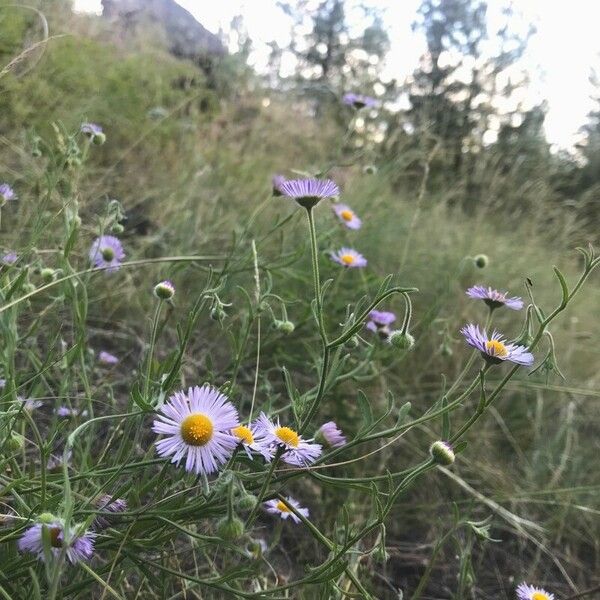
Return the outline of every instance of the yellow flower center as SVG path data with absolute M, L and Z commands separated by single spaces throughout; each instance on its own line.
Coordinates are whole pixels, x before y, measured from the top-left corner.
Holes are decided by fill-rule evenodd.
M 291 512 L 291 511 L 288 507 L 283 501 L 279 500 L 276 506 L 277 509 L 282 512 Z
M 354 213 L 350 210 L 341 210 L 340 215 L 344 221 L 350 221 L 354 218 Z
M 346 265 L 352 265 L 355 261 L 356 260 L 354 256 L 350 254 L 343 254 L 345 255 L 341 255 L 340 260 Z
M 534 592 L 532 595 L 532 600 L 549 600 L 549 596 L 546 594 L 542 592 Z
M 299 435 L 295 431 L 288 427 L 279 427 L 275 429 L 275 434 L 281 441 L 294 447 L 298 447 L 300 440 Z
M 254 444 L 254 438 L 252 433 L 249 427 L 242 425 L 240 425 L 232 429 L 232 433 L 242 441 L 248 444 Z
M 492 356 L 503 357 L 507 356 L 508 351 L 505 345 L 501 342 L 497 340 L 490 340 L 485 342 L 486 352 Z
M 194 446 L 204 446 L 213 438 L 213 423 L 205 414 L 196 413 L 188 416 L 182 421 L 180 430 L 183 440 L 188 444 Z

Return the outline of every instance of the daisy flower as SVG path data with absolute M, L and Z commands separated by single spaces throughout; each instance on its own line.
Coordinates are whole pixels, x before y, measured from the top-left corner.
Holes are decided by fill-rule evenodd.
M 334 421 L 330 421 L 323 424 L 317 431 L 316 437 L 320 439 L 322 438 L 330 447 L 335 448 L 345 445 L 347 441 L 342 432 Z
M 501 292 L 490 287 L 480 286 L 473 286 L 466 291 L 466 294 L 471 298 L 478 299 L 482 299 L 492 310 L 504 306 L 514 310 L 519 310 L 523 308 L 523 300 L 519 297 L 507 297 L 508 292 Z
M 332 260 L 347 268 L 361 268 L 367 266 L 367 259 L 362 255 L 353 249 L 344 247 L 339 250 L 331 254 Z
M 371 108 L 376 107 L 378 104 L 377 100 L 369 96 L 360 94 L 350 93 L 346 93 L 342 98 L 343 103 L 352 107 L 358 110 L 366 107 Z
M 273 458 L 274 452 L 272 448 L 266 440 L 266 436 L 261 428 L 255 423 L 248 426 L 240 424 L 231 429 L 231 434 L 238 439 L 238 443 L 242 446 L 249 458 L 252 458 L 252 452 L 259 452 L 268 462 Z
M 98 358 L 99 362 L 105 365 L 114 365 L 120 362 L 119 358 L 110 353 L 106 351 L 100 351 L 98 354 Z
M 395 312 L 372 310 L 369 314 L 369 320 L 366 325 L 367 329 L 374 332 L 378 332 L 383 331 L 389 334 L 389 327 L 396 319 Z
M 103 133 L 103 130 L 101 126 L 95 123 L 83 123 L 80 128 L 80 131 L 85 135 L 89 137 Z
M 64 520 L 54 517 L 50 522 L 39 522 L 28 528 L 18 541 L 18 551 L 35 554 L 38 559 L 45 562 L 46 556 L 44 549 L 44 539 L 48 539 L 51 556 L 56 558 L 63 552 L 72 564 L 89 559 L 93 556 L 95 533 L 75 527 L 65 531 Z
M 18 255 L 13 251 L 9 251 L 4 255 L 2 257 L 2 262 L 6 265 L 13 265 L 18 259 Z
M 280 184 L 279 188 L 281 195 L 295 200 L 297 203 L 305 208 L 310 209 L 316 205 L 320 200 L 339 196 L 340 191 L 337 185 L 331 180 L 321 180 L 313 178 L 301 179 L 287 180 Z
M 256 422 L 257 427 L 265 437 L 265 442 L 270 445 L 281 447 L 284 451 L 282 455 L 282 459 L 285 463 L 296 466 L 306 466 L 310 464 L 320 456 L 322 452 L 322 446 L 303 439 L 297 432 L 286 426 L 281 426 L 279 420 L 274 423 L 262 412 Z
M 358 230 L 362 225 L 361 219 L 357 217 L 353 210 L 345 204 L 339 203 L 335 203 L 332 207 L 334 212 L 341 222 L 349 229 Z
M 125 257 L 121 242 L 116 237 L 109 235 L 103 235 L 95 240 L 90 248 L 89 255 L 90 262 L 97 268 L 103 268 L 110 272 L 114 272 L 118 270 L 122 261 Z
M 206 384 L 201 388 L 197 386 L 189 388 L 187 394 L 183 391 L 177 392 L 161 407 L 152 429 L 156 433 L 167 436 L 155 443 L 160 457 L 172 457 L 171 462 L 178 465 L 185 456 L 185 470 L 191 472 L 209 474 L 214 472 L 231 457 L 239 440 L 229 432 L 239 424 L 237 411 L 228 399 L 215 388 Z
M 22 403 L 23 410 L 24 410 L 30 413 L 39 408 L 43 406 L 43 402 L 42 401 L 29 398 L 26 399 L 20 396 L 16 399 Z
M 6 183 L 2 183 L 0 186 L 0 207 L 4 206 L 8 201 L 12 201 L 18 199 L 13 189 L 10 185 Z
M 127 500 L 120 498 L 113 498 L 111 495 L 103 494 L 96 499 L 94 503 L 98 510 L 109 514 L 104 515 L 100 514 L 97 514 L 93 522 L 93 528 L 97 530 L 109 528 L 111 515 L 117 514 L 127 510 Z
M 469 324 L 461 329 L 461 331 L 467 343 L 481 352 L 484 359 L 493 364 L 497 364 L 503 361 L 507 361 L 522 365 L 528 366 L 532 365 L 534 361 L 534 357 L 525 347 L 510 343 L 507 343 L 502 335 L 495 330 L 490 338 L 484 330 L 480 330 L 479 326 L 473 324 Z
M 549 593 L 541 588 L 534 587 L 525 583 L 521 583 L 516 589 L 518 600 L 554 600 L 554 594 Z
M 302 508 L 296 500 L 288 496 L 285 501 L 274 499 L 267 501 L 264 505 L 266 511 L 271 514 L 279 515 L 281 519 L 286 520 L 290 518 L 296 523 L 300 523 L 301 519 L 290 509 L 288 505 L 293 506 L 300 514 L 306 518 L 309 516 L 309 510 L 306 508 Z
M 272 192 L 274 196 L 282 196 L 283 194 L 281 188 L 282 184 L 285 183 L 286 179 L 284 176 L 277 174 L 272 177 Z

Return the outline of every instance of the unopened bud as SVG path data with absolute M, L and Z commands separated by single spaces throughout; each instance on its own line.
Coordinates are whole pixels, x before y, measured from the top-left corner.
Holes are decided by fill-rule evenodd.
M 102 132 L 97 132 L 99 133 L 95 133 L 92 137 L 92 143 L 95 145 L 101 145 L 105 143 L 106 139 L 106 135 Z
M 211 319 L 212 319 L 219 322 L 223 321 L 227 316 L 227 314 L 221 306 L 216 306 L 211 310 L 210 315 Z
M 487 255 L 483 254 L 479 254 L 474 257 L 474 263 L 478 268 L 482 269 L 488 266 L 489 262 L 489 259 Z
M 9 436 L 6 442 L 6 446 L 9 451 L 17 451 L 22 449 L 24 445 L 24 439 L 22 435 L 17 432 L 12 431 Z
M 407 332 L 403 332 L 399 330 L 391 332 L 388 338 L 389 343 L 396 348 L 404 350 L 411 350 L 415 343 L 415 340 L 413 336 Z
M 454 463 L 455 459 L 455 454 L 452 447 L 449 443 L 444 441 L 438 440 L 431 445 L 430 449 L 430 453 L 435 462 L 440 465 L 448 466 Z
M 170 281 L 166 280 L 156 284 L 154 288 L 154 292 L 155 296 L 161 300 L 169 300 L 174 296 L 175 292 L 175 287 Z
M 44 524 L 49 524 L 53 523 L 57 521 L 57 517 L 51 513 L 47 512 L 43 512 L 45 513 L 42 513 L 38 516 L 37 521 Z
M 244 493 L 239 499 L 237 504 L 238 508 L 242 511 L 248 511 L 253 510 L 256 506 L 258 501 L 257 497 L 252 494 Z
M 294 332 L 295 326 L 293 322 L 286 320 L 285 321 L 275 320 L 274 323 L 276 330 L 288 335 Z
M 119 234 L 123 233 L 124 231 L 124 227 L 122 224 L 118 223 L 114 223 L 111 228 L 112 233 Z
M 231 518 L 227 517 L 224 518 L 218 522 L 216 530 L 218 535 L 223 539 L 229 541 L 233 541 L 239 539 L 244 533 L 244 523 L 237 516 L 232 516 Z
M 42 268 L 40 274 L 42 278 L 45 283 L 50 283 L 55 280 L 55 276 L 56 276 L 54 269 L 50 268 Z

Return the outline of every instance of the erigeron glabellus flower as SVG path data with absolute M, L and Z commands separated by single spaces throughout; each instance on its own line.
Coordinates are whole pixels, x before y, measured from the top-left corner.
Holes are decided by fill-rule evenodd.
M 282 184 L 286 181 L 286 178 L 281 175 L 277 174 L 272 177 L 272 191 L 274 196 L 279 196 L 283 195 L 281 188 Z
M 289 427 L 280 425 L 279 419 L 275 422 L 271 421 L 264 413 L 261 413 L 256 422 L 257 427 L 260 429 L 264 436 L 267 444 L 279 447 L 283 450 L 282 459 L 285 463 L 296 466 L 308 466 L 322 454 L 322 446 L 309 440 L 305 440 L 296 431 Z
M 367 266 L 367 259 L 362 254 L 351 248 L 344 247 L 330 255 L 333 261 L 347 268 L 362 268 Z
M 321 199 L 334 198 L 340 196 L 340 191 L 337 185 L 332 180 L 328 179 L 323 180 L 314 178 L 287 180 L 280 184 L 279 189 L 283 196 L 293 199 L 300 205 L 308 209 L 314 207 Z
M 333 448 L 337 448 L 345 445 L 347 441 L 341 430 L 334 421 L 330 421 L 323 424 L 318 430 L 315 437 L 320 440 L 322 439 L 327 445 Z
M 93 137 L 95 135 L 102 134 L 103 130 L 101 126 L 95 123 L 88 122 L 81 125 L 80 130 L 83 134 L 89 137 Z
M 231 430 L 231 434 L 237 439 L 238 443 L 245 451 L 249 458 L 252 458 L 252 452 L 260 453 L 268 462 L 274 457 L 274 449 L 267 440 L 267 437 L 262 428 L 255 422 L 248 425 L 239 424 Z
M 469 345 L 479 350 L 486 361 L 495 364 L 506 361 L 526 366 L 532 365 L 534 361 L 534 357 L 525 347 L 506 342 L 503 335 L 495 331 L 489 337 L 485 330 L 480 330 L 479 325 L 469 324 L 461 329 L 462 334 Z
M 301 519 L 290 509 L 288 505 L 293 506 L 300 514 L 306 518 L 309 516 L 309 510 L 306 508 L 302 508 L 298 502 L 291 497 L 287 497 L 285 501 L 274 499 L 267 501 L 264 505 L 266 511 L 271 514 L 277 515 L 284 520 L 291 519 L 296 523 L 300 523 Z
M 532 586 L 526 583 L 521 583 L 516 590 L 518 600 L 554 600 L 554 595 L 544 590 L 544 589 Z
M 396 319 L 395 313 L 388 311 L 384 311 L 372 310 L 369 314 L 369 319 L 366 325 L 367 329 L 374 332 L 378 332 L 386 329 L 389 334 L 389 327 Z
M 338 218 L 346 227 L 350 229 L 357 230 L 362 226 L 362 221 L 356 214 L 348 205 L 341 203 L 334 203 L 332 207 L 334 212 Z
M 108 272 L 115 272 L 120 268 L 121 262 L 125 257 L 122 245 L 118 238 L 110 235 L 103 235 L 96 239 L 91 246 L 89 253 L 90 262 L 97 268 L 103 268 Z
M 480 286 L 473 286 L 466 291 L 466 294 L 470 297 L 476 299 L 481 299 L 492 309 L 498 308 L 504 306 L 513 310 L 519 310 L 523 308 L 523 300 L 519 297 L 508 297 L 508 292 L 501 292 L 490 287 Z
M 152 428 L 155 433 L 167 436 L 155 443 L 160 457 L 171 457 L 171 462 L 177 465 L 185 458 L 185 471 L 208 474 L 213 473 L 231 457 L 240 439 L 230 433 L 239 423 L 237 411 L 225 395 L 212 386 L 206 384 L 201 387 L 190 387 L 187 392 L 181 391 L 175 393 L 160 408 Z
M 357 109 L 366 108 L 364 107 L 371 108 L 378 106 L 378 102 L 375 98 L 365 95 L 353 93 L 346 93 L 342 100 L 344 104 L 351 106 Z
M 48 522 L 39 522 L 26 529 L 18 542 L 18 551 L 35 554 L 39 560 L 46 562 L 47 554 L 44 548 L 44 540 L 48 539 L 50 556 L 56 558 L 63 552 L 72 564 L 92 558 L 94 550 L 95 533 L 83 529 L 79 526 L 74 526 L 66 530 L 64 520 L 55 517 Z
M 30 413 L 39 408 L 43 406 L 43 402 L 32 398 L 28 398 L 26 399 L 18 395 L 17 400 L 22 403 L 23 410 L 25 410 Z
M 100 351 L 98 354 L 98 358 L 99 362 L 105 365 L 114 365 L 120 363 L 119 358 L 112 354 L 106 351 Z
M 2 257 L 2 263 L 6 265 L 13 265 L 18 259 L 18 255 L 13 251 L 7 251 Z
M 0 207 L 4 206 L 8 201 L 12 201 L 18 199 L 12 187 L 7 183 L 2 183 L 0 186 Z
M 115 498 L 107 494 L 103 494 L 95 499 L 94 504 L 99 511 L 106 513 L 105 515 L 97 514 L 93 522 L 93 529 L 99 530 L 101 529 L 105 529 L 110 526 L 110 522 L 112 517 L 127 510 L 127 501 L 122 498 Z

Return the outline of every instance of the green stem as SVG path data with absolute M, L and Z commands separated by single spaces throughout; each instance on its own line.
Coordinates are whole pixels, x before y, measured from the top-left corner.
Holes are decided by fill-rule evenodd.
M 146 376 L 144 384 L 144 392 L 143 396 L 144 400 L 150 404 L 149 394 L 154 350 L 156 342 L 159 320 L 161 310 L 163 302 L 159 300 L 155 312 L 150 344 L 147 361 Z

